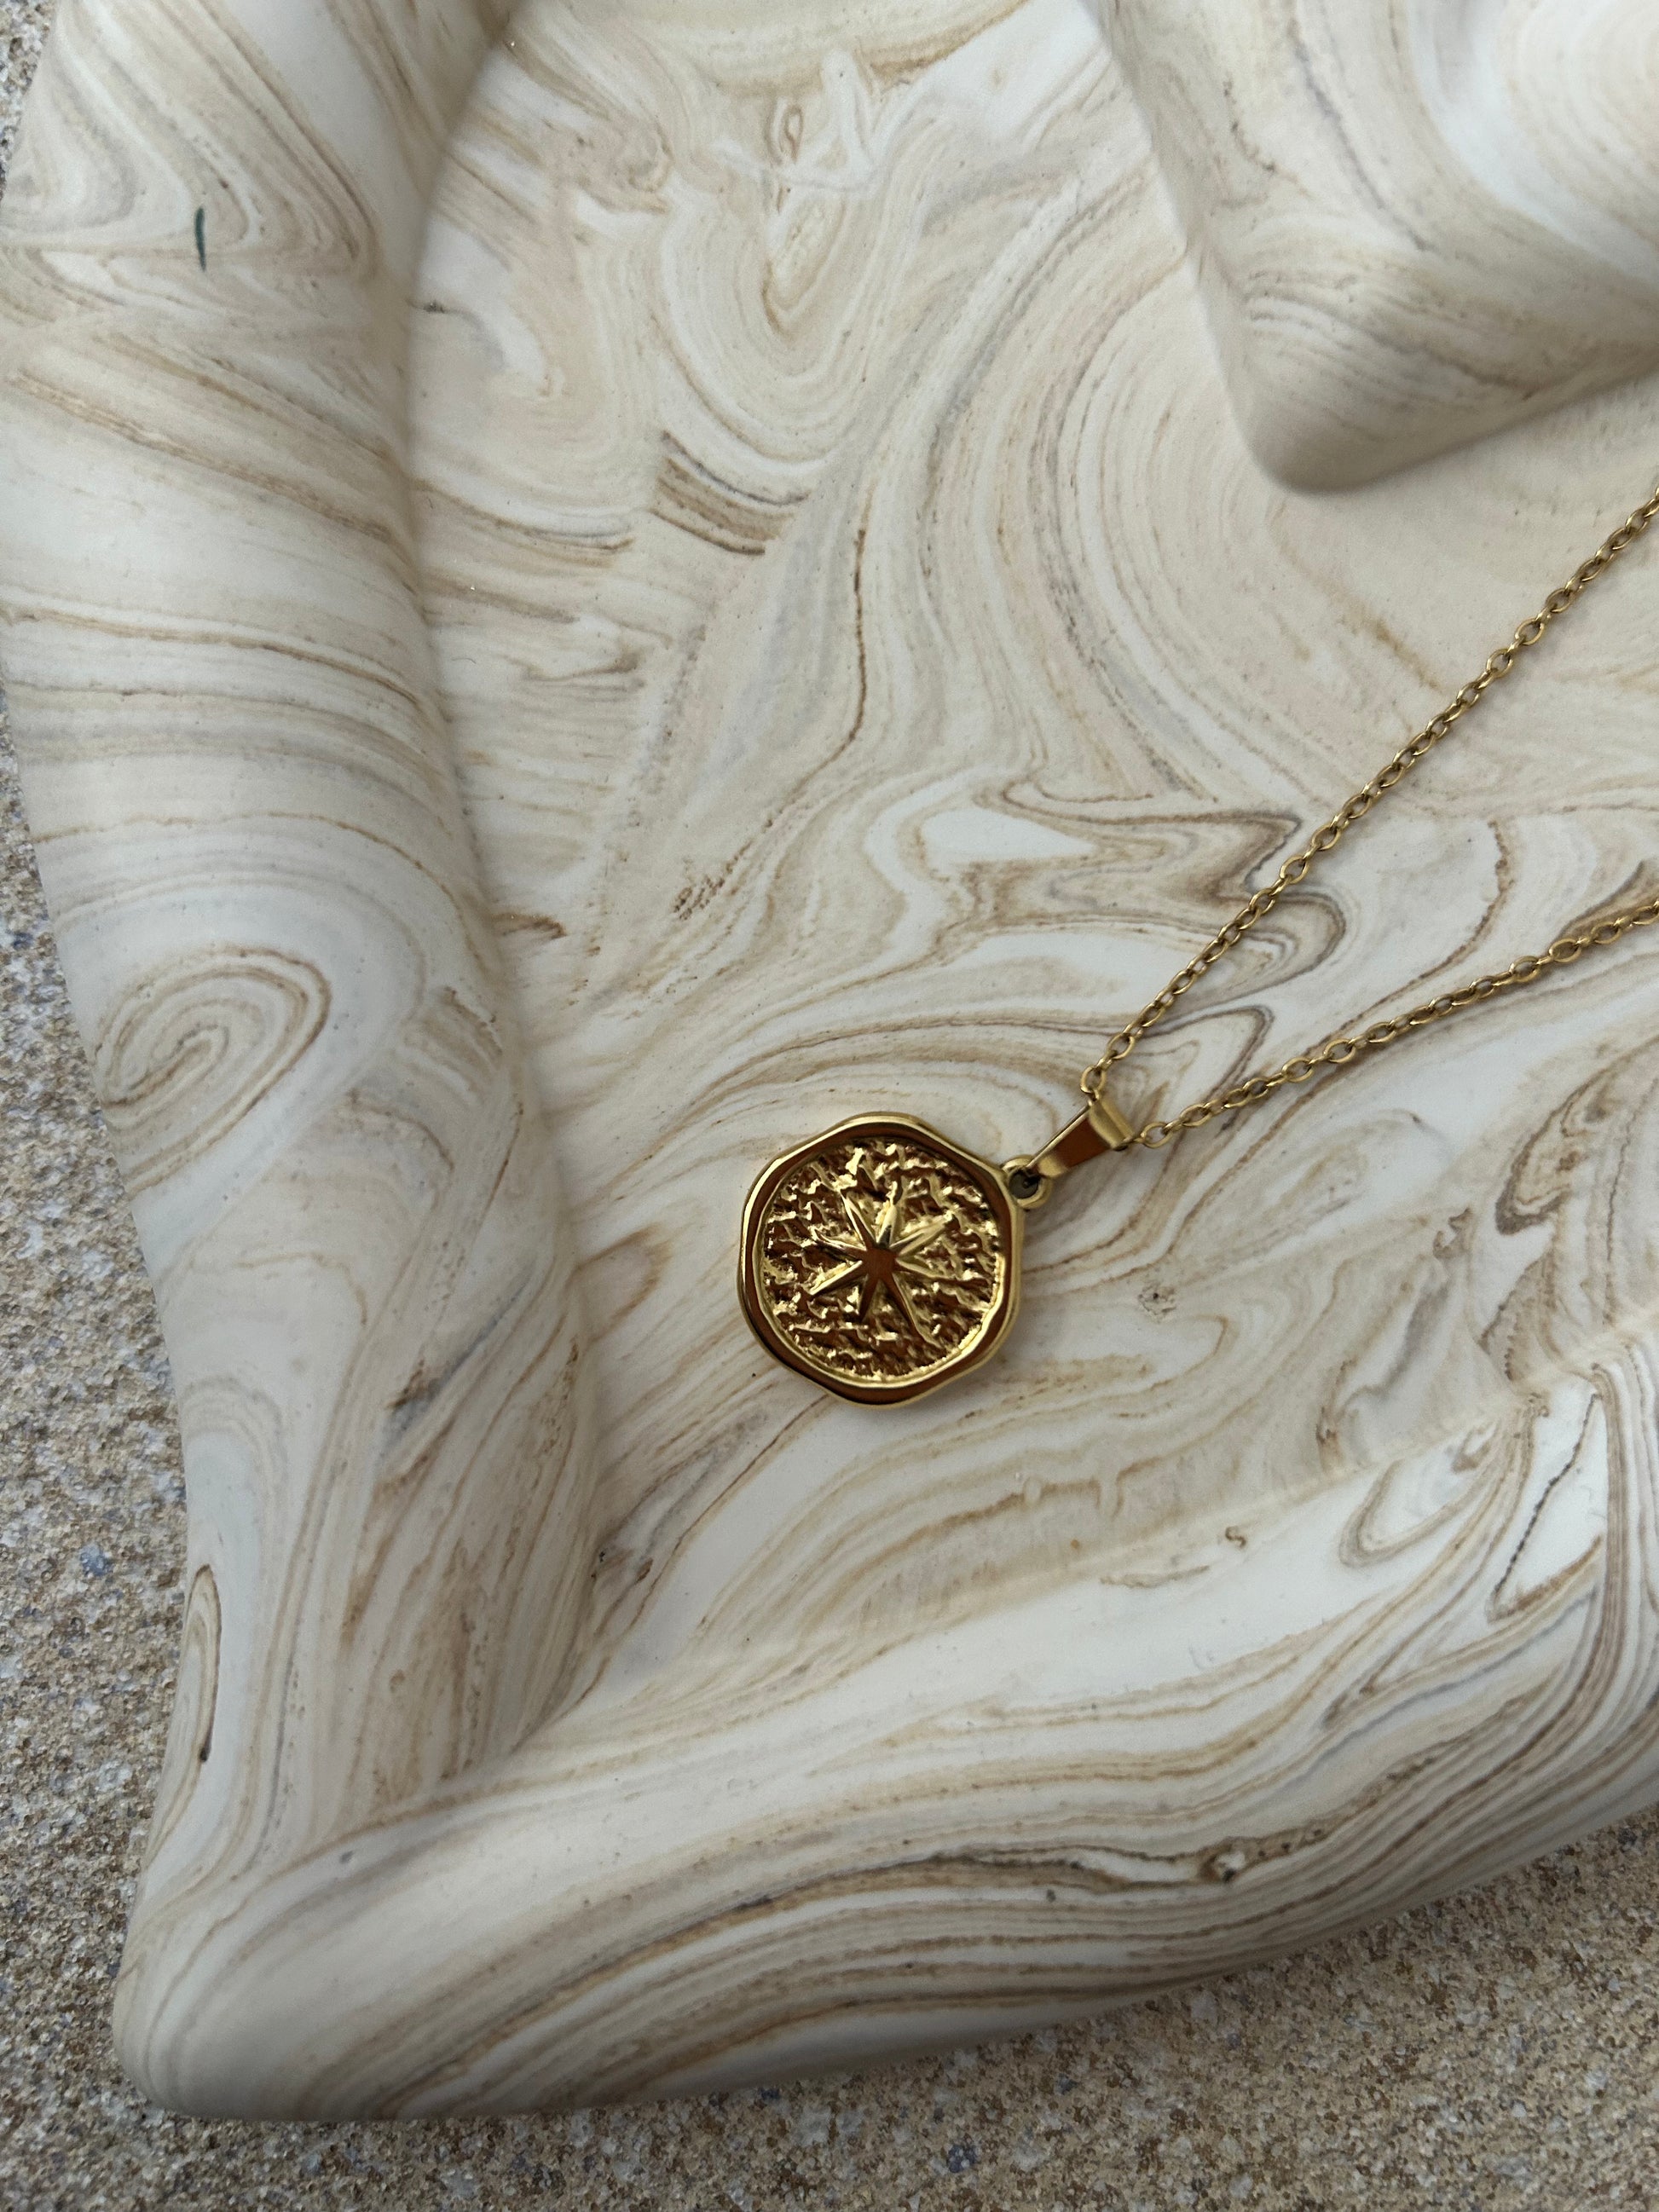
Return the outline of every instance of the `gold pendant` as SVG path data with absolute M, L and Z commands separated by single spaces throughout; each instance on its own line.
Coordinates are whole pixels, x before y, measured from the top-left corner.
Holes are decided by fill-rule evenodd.
M 997 1167 L 955 1145 L 925 1123 L 902 1115 L 855 1117 L 771 1161 L 751 1188 L 744 1212 L 738 1281 L 742 1309 L 759 1340 L 777 1358 L 833 1393 L 862 1404 L 890 1405 L 915 1399 L 977 1367 L 1002 1345 L 1018 1310 L 1024 1215 L 1045 1201 L 1056 1178 L 1083 1161 L 1133 1142 L 1132 1127 L 1101 1097 L 1038 1154 Z
M 762 1343 L 780 1359 L 838 1395 L 866 1404 L 893 1404 L 915 1398 L 976 1367 L 1000 1346 L 1018 1311 L 1023 1218 L 1003 1171 L 955 1146 L 921 1121 L 897 1115 L 851 1119 L 771 1162 L 754 1184 L 744 1210 L 738 1285 L 744 1313 Z

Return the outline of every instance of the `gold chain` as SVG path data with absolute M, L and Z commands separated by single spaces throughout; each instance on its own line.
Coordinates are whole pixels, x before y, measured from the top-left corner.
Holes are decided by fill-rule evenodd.
M 1425 757 L 1546 633 L 1551 624 L 1647 530 L 1659 514 L 1657 488 L 1486 661 L 1480 673 L 1468 683 L 1280 867 L 1274 881 L 1257 891 L 1138 1016 L 1115 1034 L 1080 1080 L 1091 1103 L 1100 1103 L 1109 1072 L 1208 970 L 1241 940 L 1346 833 Z M 1629 931 L 1659 922 L 1659 897 L 1642 906 L 1604 917 L 1579 933 L 1558 939 L 1541 953 L 1522 957 L 1500 973 L 1485 975 L 1353 1036 L 1335 1036 L 1314 1050 L 1187 1107 L 1171 1121 L 1152 1121 L 1128 1136 L 1127 1141 L 1158 1149 L 1183 1132 L 1265 1098 L 1284 1085 L 1306 1081 L 1323 1069 L 1341 1066 L 1460 1010 L 1528 983 L 1590 951 L 1615 944 Z

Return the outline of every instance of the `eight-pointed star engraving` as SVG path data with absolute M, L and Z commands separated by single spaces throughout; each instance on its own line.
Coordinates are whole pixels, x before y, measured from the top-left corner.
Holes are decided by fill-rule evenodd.
M 917 1218 L 902 1182 L 886 1190 L 873 1182 L 862 1154 L 855 1156 L 848 1176 L 835 1184 L 852 1233 L 844 1238 L 824 1234 L 818 1241 L 821 1249 L 837 1255 L 836 1262 L 809 1285 L 809 1295 L 816 1297 L 857 1282 L 859 1319 L 868 1320 L 884 1295 L 920 1340 L 932 1345 L 934 1337 L 914 1307 L 904 1277 L 922 1282 L 940 1282 L 951 1279 L 923 1264 L 921 1255 L 952 1226 L 947 1214 Z

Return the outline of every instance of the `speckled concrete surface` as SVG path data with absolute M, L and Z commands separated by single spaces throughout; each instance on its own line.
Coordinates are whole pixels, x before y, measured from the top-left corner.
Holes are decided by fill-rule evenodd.
M 1002 2212 L 1251 2206 L 1265 2212 L 1650 2205 L 1659 2118 L 1659 1816 L 1604 1834 L 1489 1888 L 1291 1961 L 1073 2029 L 834 2080 L 669 2106 L 544 2120 L 398 2127 L 244 2126 L 181 2121 L 140 2103 L 113 2067 L 106 2011 L 170 1698 L 179 1595 L 183 1492 L 164 1354 L 123 1198 L 65 1000 L 0 726 L 0 1655 L 5 1774 L 0 1803 L 0 2203 L 10 2212 L 139 2212 L 139 2208 L 544 2206 L 755 2212 L 795 2205 L 884 2212 L 975 2205 Z M 49 0 L 0 0 L 0 159 L 52 12 Z

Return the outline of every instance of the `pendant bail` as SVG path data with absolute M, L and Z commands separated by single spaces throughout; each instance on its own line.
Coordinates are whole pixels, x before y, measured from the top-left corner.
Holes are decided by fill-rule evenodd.
M 1055 1181 L 1071 1170 L 1106 1152 L 1126 1150 L 1136 1141 L 1138 1132 L 1103 1092 L 1091 1097 L 1084 1112 L 1061 1130 L 1040 1154 L 1007 1162 L 1005 1170 L 1015 1201 L 1024 1210 L 1034 1210 L 1047 1201 Z

